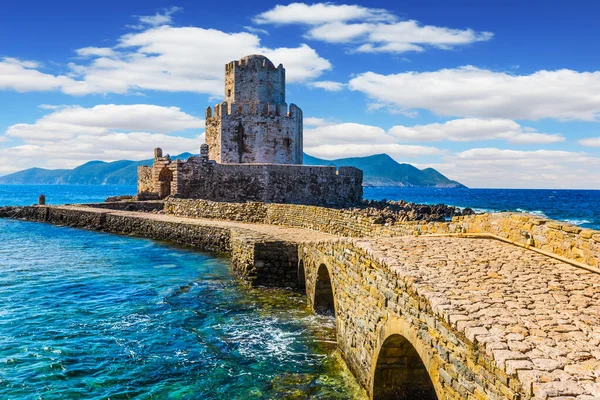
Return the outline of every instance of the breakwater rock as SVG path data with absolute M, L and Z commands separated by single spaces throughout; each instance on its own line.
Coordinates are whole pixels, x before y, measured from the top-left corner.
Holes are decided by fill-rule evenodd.
M 402 200 L 398 201 L 383 201 L 366 200 L 360 206 L 349 209 L 357 214 L 373 218 L 374 223 L 381 224 L 389 224 L 413 221 L 444 221 L 457 216 L 473 215 L 476 212 L 469 208 L 462 209 L 458 207 L 441 204 L 432 205 L 411 203 Z

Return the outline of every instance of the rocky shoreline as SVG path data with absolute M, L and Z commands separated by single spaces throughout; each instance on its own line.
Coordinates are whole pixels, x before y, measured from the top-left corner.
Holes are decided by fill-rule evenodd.
M 412 203 L 401 200 L 400 201 L 376 200 L 363 200 L 361 205 L 349 209 L 350 211 L 358 213 L 359 215 L 372 218 L 374 224 L 390 224 L 413 221 L 442 222 L 457 216 L 464 216 L 473 215 L 476 213 L 470 208 L 466 208 L 462 209 L 458 207 L 441 204 L 432 205 Z

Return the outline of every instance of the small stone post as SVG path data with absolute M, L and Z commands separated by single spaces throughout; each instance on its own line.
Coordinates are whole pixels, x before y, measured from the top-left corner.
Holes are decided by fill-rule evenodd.
M 163 156 L 162 149 L 160 148 L 155 148 L 154 151 L 154 156 L 155 160 L 162 157 Z
M 46 203 L 46 198 L 44 194 L 41 194 L 38 199 L 38 205 L 45 205 Z

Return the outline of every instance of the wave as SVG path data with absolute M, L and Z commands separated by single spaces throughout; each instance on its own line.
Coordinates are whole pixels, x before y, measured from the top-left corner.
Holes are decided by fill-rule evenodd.
M 588 224 L 592 222 L 586 219 L 563 219 L 563 221 L 574 225 L 579 225 Z
M 531 214 L 539 217 L 548 219 L 549 218 L 543 211 L 539 210 L 534 210 L 532 211 L 518 208 L 515 210 L 519 212 Z

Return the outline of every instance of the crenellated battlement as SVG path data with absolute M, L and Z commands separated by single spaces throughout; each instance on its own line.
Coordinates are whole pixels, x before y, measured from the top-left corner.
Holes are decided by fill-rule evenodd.
M 244 116 L 283 117 L 293 118 L 302 117 L 302 110 L 296 105 L 292 103 L 288 106 L 287 104 L 274 104 L 266 102 L 250 103 L 230 103 L 224 102 L 216 105 L 212 108 L 207 106 L 206 115 L 206 119 L 215 118 L 223 118 L 227 116 L 231 116 L 235 117 Z

